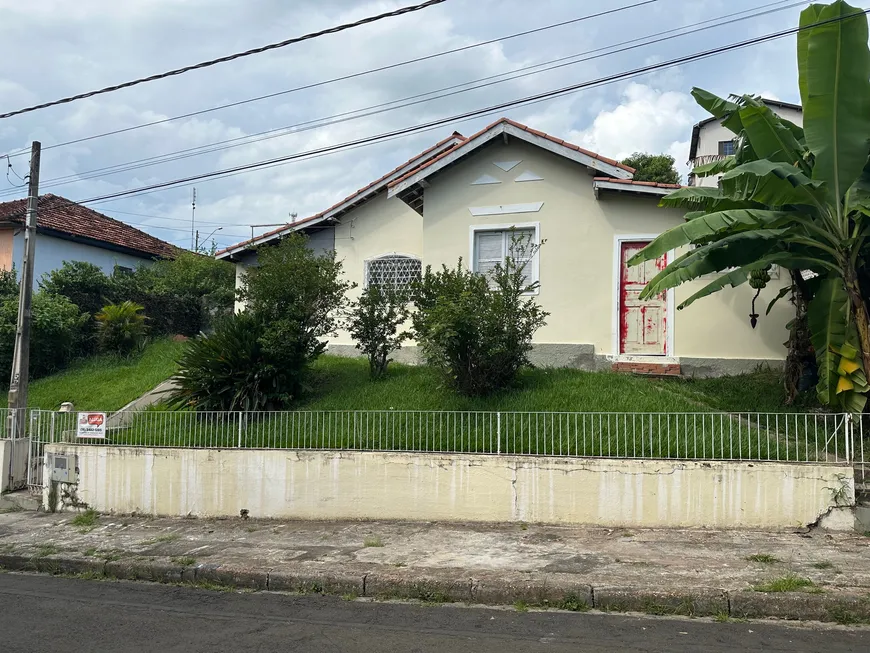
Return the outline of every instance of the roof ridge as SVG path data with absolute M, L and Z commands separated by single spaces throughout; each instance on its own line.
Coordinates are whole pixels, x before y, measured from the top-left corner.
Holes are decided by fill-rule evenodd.
M 453 140 L 458 139 L 457 147 L 468 140 L 459 131 L 454 131 L 451 135 L 440 140 L 404 162 L 393 168 L 388 172 L 343 198 L 329 207 L 315 214 L 294 222 L 289 222 L 282 226 L 249 239 L 231 245 L 217 252 L 215 256 L 219 256 L 231 250 L 241 247 L 251 245 L 280 233 L 288 228 L 296 227 L 319 218 L 372 188 L 406 166 L 413 163 Z M 412 168 L 409 172 L 417 171 L 425 162 Z M 448 148 L 445 152 L 450 152 L 454 148 Z
M 592 158 L 634 174 L 637 170 L 611 158 L 606 157 L 544 132 L 530 127 L 507 117 L 502 117 L 477 132 L 466 138 L 458 147 L 465 145 L 501 124 L 508 124 L 518 129 L 543 138 L 557 144 L 582 153 Z M 452 152 L 454 148 L 440 154 L 416 169 L 410 171 L 401 177 L 388 184 L 391 189 L 420 171 L 432 165 Z

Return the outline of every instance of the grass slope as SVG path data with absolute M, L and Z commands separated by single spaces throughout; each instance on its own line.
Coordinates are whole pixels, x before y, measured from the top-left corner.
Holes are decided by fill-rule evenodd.
M 760 412 L 801 411 L 808 406 L 785 406 L 783 386 L 778 372 L 766 370 L 737 376 L 712 379 L 656 379 L 606 372 L 589 372 L 565 369 L 532 369 L 524 371 L 516 388 L 485 398 L 464 398 L 445 387 L 435 372 L 427 368 L 391 364 L 386 377 L 375 383 L 368 378 L 368 366 L 365 360 L 323 356 L 315 363 L 312 388 L 294 408 L 309 410 L 448 410 L 660 412 L 698 412 L 721 411 Z
M 63 401 L 71 401 L 77 410 L 97 410 L 112 411 L 120 408 L 173 375 L 176 369 L 175 361 L 184 343 L 175 342 L 170 339 L 162 339 L 150 343 L 139 357 L 124 359 L 108 356 L 103 356 L 81 361 L 59 373 L 33 381 L 30 385 L 28 401 L 29 406 L 49 410 L 58 408 Z M 7 397 L 3 392 L 0 406 L 7 406 Z

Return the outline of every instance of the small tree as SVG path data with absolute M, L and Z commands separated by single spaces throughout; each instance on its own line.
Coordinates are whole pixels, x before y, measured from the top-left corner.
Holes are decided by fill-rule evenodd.
M 624 159 L 622 163 L 636 170 L 633 179 L 637 181 L 648 181 L 660 183 L 676 184 L 680 183 L 680 175 L 676 169 L 674 157 L 666 154 L 655 155 L 646 153 L 637 152 Z
M 119 304 L 111 304 L 104 307 L 95 317 L 99 326 L 100 346 L 103 351 L 125 355 L 129 355 L 140 348 L 144 342 L 146 327 L 146 316 L 142 313 L 144 306 L 128 301 Z
M 351 303 L 348 325 L 349 332 L 357 342 L 356 347 L 366 355 L 369 361 L 371 378 L 376 379 L 382 377 L 386 371 L 390 354 L 400 348 L 403 341 L 410 337 L 410 333 L 398 331 L 408 318 L 409 312 L 405 293 L 391 288 L 381 288 L 376 285 L 371 285 L 364 289 L 359 299 Z
M 529 282 L 527 267 L 537 253 L 539 246 L 519 242 L 514 239 L 511 255 L 496 266 L 488 277 L 464 270 L 461 259 L 454 270 L 443 266 L 441 272 L 433 273 L 429 266 L 414 292 L 414 301 L 417 309 L 413 316 L 414 334 L 428 363 L 441 371 L 448 383 L 461 393 L 470 396 L 482 396 L 513 385 L 521 368 L 529 364 L 528 354 L 531 350 L 533 334 L 545 324 L 547 315 L 528 294 L 537 289 L 538 281 Z
M 281 366 L 288 372 L 286 379 L 290 386 L 284 389 L 287 396 L 292 397 L 300 390 L 308 367 L 326 348 L 325 338 L 336 333 L 340 316 L 346 308 L 345 292 L 354 285 L 343 280 L 342 265 L 335 257 L 334 252 L 317 256 L 308 246 L 306 237 L 300 234 L 291 234 L 276 246 L 261 248 L 258 253 L 258 265 L 248 270 L 244 287 L 239 293 L 240 299 L 246 303 L 247 309 L 265 325 L 260 340 L 266 354 L 276 365 Z

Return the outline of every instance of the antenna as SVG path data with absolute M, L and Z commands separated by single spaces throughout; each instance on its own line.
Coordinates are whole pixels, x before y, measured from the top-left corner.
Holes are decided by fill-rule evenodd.
M 191 230 L 191 247 L 194 251 L 197 245 L 195 237 L 195 221 L 196 199 L 196 189 L 195 186 L 192 190 L 192 199 Z

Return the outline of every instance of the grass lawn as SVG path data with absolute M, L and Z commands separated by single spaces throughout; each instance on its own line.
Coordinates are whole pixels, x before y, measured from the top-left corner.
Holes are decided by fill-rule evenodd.
M 485 398 L 465 398 L 444 387 L 436 373 L 429 368 L 390 364 L 386 378 L 376 382 L 370 381 L 366 360 L 323 356 L 315 364 L 311 389 L 296 407 L 305 410 L 394 410 L 513 411 L 625 412 L 800 412 L 814 406 L 814 397 L 808 397 L 803 405 L 786 406 L 783 386 L 779 373 L 768 370 L 736 376 L 711 379 L 656 379 L 609 372 L 590 372 L 566 369 L 530 369 L 523 372 L 516 388 Z
M 63 401 L 71 401 L 77 410 L 96 410 L 113 411 L 119 409 L 173 375 L 176 369 L 175 361 L 184 345 L 167 338 L 154 341 L 147 346 L 141 356 L 128 359 L 106 356 L 102 356 L 77 362 L 64 371 L 31 382 L 28 399 L 29 407 L 56 410 Z M 6 393 L 1 393 L 0 406 L 5 407 L 7 403 Z
M 290 412 L 250 414 L 147 411 L 136 415 L 129 424 L 108 437 L 115 443 L 165 446 L 318 448 L 432 451 L 667 458 L 807 460 L 823 459 L 842 446 L 843 418 L 835 415 L 783 415 L 806 410 L 812 406 L 784 406 L 782 385 L 778 373 L 767 371 L 720 379 L 654 379 L 606 372 L 598 373 L 559 369 L 525 370 L 516 388 L 485 398 L 463 398 L 443 386 L 435 372 L 425 367 L 392 365 L 385 379 L 371 382 L 365 360 L 324 356 L 315 364 L 311 387 Z M 742 413 L 729 417 L 721 412 Z

